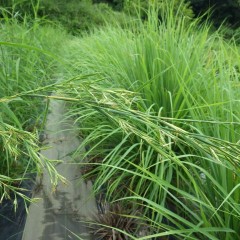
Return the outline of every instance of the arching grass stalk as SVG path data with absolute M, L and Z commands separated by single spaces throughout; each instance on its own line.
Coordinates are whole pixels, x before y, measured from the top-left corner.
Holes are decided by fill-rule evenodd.
M 2 148 L 0 168 L 0 202 L 5 198 L 15 198 L 14 204 L 17 204 L 16 197 L 21 197 L 25 200 L 25 204 L 31 199 L 26 196 L 26 190 L 21 187 L 21 182 L 25 179 L 29 177 L 29 173 L 35 173 L 40 174 L 44 168 L 49 172 L 53 186 L 57 184 L 59 180 L 65 181 L 63 177 L 59 175 L 54 167 L 58 160 L 50 160 L 40 155 L 40 151 L 42 148 L 40 145 L 38 132 L 42 130 L 37 128 L 30 132 L 24 129 L 23 123 L 10 104 L 13 102 L 23 102 L 23 105 L 28 104 L 35 99 L 34 101 L 43 101 L 47 100 L 45 110 L 46 111 L 41 113 L 46 117 L 48 109 L 48 103 L 50 99 L 57 99 L 69 101 L 74 101 L 74 99 L 70 98 L 40 94 L 38 93 L 54 92 L 67 86 L 72 85 L 76 78 L 80 81 L 93 76 L 94 75 L 89 75 L 85 76 L 81 76 L 68 80 L 64 80 L 29 90 L 18 93 L 12 96 L 7 96 L 3 98 L 0 98 L 0 107 L 1 111 L 0 120 L 0 145 Z M 43 124 L 38 127 L 43 127 L 45 119 L 43 119 Z
M 46 159 L 39 154 L 39 146 L 37 145 L 38 141 L 35 135 L 26 131 L 17 128 L 5 123 L 0 118 L 0 144 L 2 148 L 2 160 L 0 166 L 0 173 L 1 171 L 0 180 L 0 203 L 5 198 L 14 198 L 15 211 L 17 207 L 17 203 L 16 196 L 23 198 L 26 205 L 26 202 L 30 201 L 30 198 L 25 195 L 27 190 L 22 188 L 20 184 L 25 179 L 29 178 L 29 174 L 34 172 L 41 173 L 42 169 L 45 168 L 49 171 L 49 173 L 52 177 L 52 183 L 56 185 L 59 178 L 62 179 L 57 172 L 54 167 L 54 161 Z
M 192 240 L 207 237 L 211 239 L 221 239 L 236 236 L 240 210 L 238 204 L 238 190 L 240 186 L 239 161 L 240 150 L 237 144 L 224 140 L 199 133 L 191 123 L 184 124 L 189 131 L 172 124 L 174 119 L 167 120 L 149 109 L 145 112 L 136 109 L 141 100 L 140 95 L 123 89 L 109 89 L 95 85 L 91 85 L 83 80 L 73 88 L 72 97 L 79 101 L 78 107 L 70 115 L 79 116 L 77 120 L 82 127 L 80 129 L 86 138 L 78 149 L 82 149 L 85 145 L 91 146 L 85 155 L 91 163 L 96 165 L 92 172 L 96 177 L 95 187 L 97 191 L 105 185 L 109 200 L 117 199 L 125 196 L 131 199 L 135 204 L 144 206 L 144 215 L 152 226 L 151 230 L 159 236 L 172 235 L 181 237 L 191 235 Z M 219 176 L 219 172 L 228 176 L 228 185 L 222 185 L 220 179 L 223 175 Z M 219 124 L 212 121 L 210 125 Z M 101 160 L 96 163 L 95 159 Z

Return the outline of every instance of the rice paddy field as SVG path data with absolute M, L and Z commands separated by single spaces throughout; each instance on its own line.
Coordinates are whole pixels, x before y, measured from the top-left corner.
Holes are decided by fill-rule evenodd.
M 101 196 L 101 203 L 104 214 L 100 214 L 96 222 L 92 224 L 100 239 L 188 239 L 239 240 L 240 232 L 240 51 L 235 38 L 226 40 L 222 37 L 221 28 L 213 32 L 209 23 L 203 23 L 200 19 L 190 20 L 179 14 L 174 14 L 171 8 L 165 10 L 164 21 L 159 21 L 156 8 L 150 8 L 147 20 L 143 22 L 139 18 L 131 19 L 125 26 L 109 25 L 96 29 L 79 37 L 69 35 L 57 25 L 47 25 L 37 21 L 20 23 L 13 19 L 8 19 L 1 23 L 0 42 L 0 157 L 0 201 L 6 198 L 11 198 L 17 211 L 16 197 L 22 197 L 26 203 L 32 201 L 21 187 L 21 182 L 31 174 L 41 174 L 43 167 L 47 168 L 55 185 L 61 177 L 54 168 L 55 162 L 42 158 L 38 153 L 41 148 L 41 139 L 48 110 L 49 94 L 54 91 L 58 93 L 55 98 L 68 101 L 69 109 L 66 116 L 74 119 L 78 126 L 82 143 L 73 155 L 80 156 L 86 160 L 81 164 L 84 170 L 85 177 L 93 180 L 96 196 Z

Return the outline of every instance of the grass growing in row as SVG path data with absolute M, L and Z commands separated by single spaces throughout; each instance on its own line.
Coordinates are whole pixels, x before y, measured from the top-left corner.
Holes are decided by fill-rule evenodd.
M 85 156 L 93 167 L 92 174 L 96 176 L 95 187 L 96 191 L 106 188 L 108 201 L 134 205 L 142 214 L 142 223 L 148 224 L 146 235 L 141 237 L 136 234 L 131 236 L 127 232 L 124 239 L 160 239 L 167 236 L 173 236 L 177 239 L 237 239 L 239 235 L 240 207 L 239 202 L 240 174 L 239 170 L 240 140 L 239 83 L 240 52 L 233 42 L 225 42 L 219 33 L 210 33 L 208 25 L 201 25 L 196 21 L 190 22 L 167 11 L 166 17 L 167 21 L 159 22 L 153 7 L 146 23 L 136 22 L 132 29 L 108 28 L 96 32 L 90 36 L 70 42 L 72 65 L 77 73 L 84 74 L 98 73 L 86 81 L 80 80 L 62 90 L 78 103 L 73 105 L 69 115 L 77 118 L 84 141 L 77 154 L 81 154 L 82 146 L 88 146 Z

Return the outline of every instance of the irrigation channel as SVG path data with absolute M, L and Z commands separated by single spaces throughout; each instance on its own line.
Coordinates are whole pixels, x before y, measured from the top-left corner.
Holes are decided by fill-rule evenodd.
M 62 161 L 56 165 L 56 169 L 62 176 L 66 178 L 66 183 L 59 183 L 53 192 L 49 174 L 45 168 L 42 176 L 37 179 L 38 188 L 34 193 L 33 197 L 40 199 L 37 202 L 30 205 L 25 227 L 23 233 L 22 240 L 44 240 L 87 239 L 92 239 L 84 221 L 92 220 L 94 215 L 98 213 L 96 203 L 92 189 L 92 185 L 91 181 L 85 182 L 82 178 L 79 164 L 75 163 L 77 159 L 72 159 L 71 154 L 80 144 L 80 140 L 77 136 L 78 132 L 76 127 L 71 119 L 64 120 L 64 114 L 66 110 L 66 104 L 64 101 L 51 99 L 50 102 L 48 115 L 45 128 L 45 136 L 44 145 L 49 146 L 40 153 L 49 159 L 58 160 Z

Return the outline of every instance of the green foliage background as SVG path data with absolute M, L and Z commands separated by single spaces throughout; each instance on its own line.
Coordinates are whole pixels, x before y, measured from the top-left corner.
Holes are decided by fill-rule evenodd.
M 88 31 L 95 26 L 100 26 L 104 25 L 107 18 L 110 23 L 112 19 L 116 17 L 120 21 L 119 13 L 114 13 L 110 6 L 106 4 L 102 3 L 98 4 L 93 4 L 91 0 L 33 0 L 29 1 L 21 0 L 9 0 L 7 1 L 0 1 L 0 5 L 6 10 L 4 10 L 8 17 L 13 17 L 18 18 L 19 21 L 24 21 L 27 17 L 30 22 L 34 19 L 39 18 L 42 23 L 44 18 L 46 23 L 52 22 L 54 24 L 59 24 L 65 27 L 67 31 L 73 34 L 77 34 L 83 31 Z M 2 13 L 2 17 L 5 17 Z
M 0 6 L 8 10 L 9 16 L 14 16 L 20 19 L 24 19 L 27 15 L 34 18 L 38 17 L 43 18 L 48 21 L 52 21 L 55 23 L 59 23 L 65 27 L 70 33 L 76 34 L 85 30 L 89 31 L 94 26 L 103 26 L 108 18 L 108 22 L 114 22 L 113 17 L 117 18 L 118 23 L 122 17 L 115 11 L 126 12 L 136 15 L 136 10 L 140 3 L 141 9 L 141 16 L 146 19 L 146 9 L 153 3 L 157 3 L 162 10 L 166 4 L 169 3 L 173 4 L 177 12 L 180 5 L 183 16 L 184 15 L 191 18 L 195 16 L 196 17 L 205 13 L 211 13 L 211 18 L 215 26 L 220 26 L 224 21 L 227 26 L 235 29 L 240 27 L 240 0 L 173 0 L 169 1 L 165 0 L 97 0 L 33 0 L 30 1 L 26 0 L 0 0 Z M 158 15 L 161 19 L 161 14 Z M 208 18 L 209 14 L 206 15 Z
M 238 0 L 187 0 L 183 1 L 192 8 L 194 12 L 195 16 L 197 16 L 206 12 L 210 9 L 212 9 L 213 10 L 212 19 L 216 25 L 220 25 L 226 18 L 228 23 L 234 27 L 239 27 L 240 21 L 240 1 Z M 124 6 L 128 3 L 132 3 L 141 2 L 141 3 L 146 5 L 150 2 L 154 2 L 155 1 L 143 0 L 130 0 L 132 1 L 126 0 L 94 0 L 92 1 L 96 3 L 103 2 L 110 4 L 114 9 L 119 10 L 123 10 Z M 173 2 L 175 2 L 176 6 L 182 1 L 176 0 L 170 0 Z M 163 2 L 170 2 L 170 1 L 160 0 L 156 0 L 155 3 L 156 1 Z

